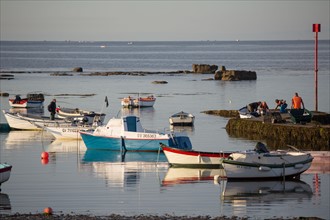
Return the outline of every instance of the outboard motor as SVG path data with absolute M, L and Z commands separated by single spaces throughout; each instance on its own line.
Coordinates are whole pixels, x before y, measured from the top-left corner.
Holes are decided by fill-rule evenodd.
M 257 143 L 255 147 L 255 151 L 258 153 L 269 153 L 268 149 L 267 149 L 266 145 L 262 144 L 264 143 L 258 142 Z

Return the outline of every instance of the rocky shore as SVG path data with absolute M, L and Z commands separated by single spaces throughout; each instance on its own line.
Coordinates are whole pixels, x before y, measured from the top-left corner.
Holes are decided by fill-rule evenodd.
M 226 130 L 229 136 L 239 138 L 244 138 L 252 140 L 264 140 L 270 149 L 274 149 L 280 146 L 284 147 L 288 145 L 295 146 L 302 150 L 317 151 L 330 151 L 330 114 L 321 112 L 313 112 L 312 122 L 304 124 L 295 124 L 291 121 L 289 113 L 281 114 L 284 121 L 283 123 L 272 123 L 264 117 L 245 119 L 240 119 L 237 110 L 209 110 L 203 112 L 203 113 L 225 117 L 229 117 L 226 127 Z
M 231 217 L 223 216 L 218 217 L 204 216 L 182 216 L 164 215 L 160 216 L 154 215 L 144 215 L 126 216 L 113 214 L 106 216 L 79 215 L 72 215 L 66 214 L 56 215 L 34 214 L 18 214 L 8 215 L 0 214 L 0 219 L 13 220 L 132 220 L 130 219 L 139 220 L 246 220 L 252 218 L 246 217 L 239 217 L 235 216 Z M 322 220 L 321 218 L 315 217 L 303 217 L 281 218 L 277 218 L 271 217 L 267 220 L 284 220 L 282 219 L 289 220 Z

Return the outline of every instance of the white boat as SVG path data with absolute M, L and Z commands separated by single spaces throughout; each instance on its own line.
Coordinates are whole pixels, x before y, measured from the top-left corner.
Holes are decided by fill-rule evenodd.
M 18 94 L 15 99 L 9 99 L 9 105 L 14 108 L 41 108 L 43 107 L 44 99 L 44 95 L 40 93 L 41 94 L 37 94 L 31 93 L 26 95 L 28 96 L 25 98 L 20 98 L 20 97 Z
M 169 121 L 170 125 L 179 125 L 183 126 L 192 125 L 194 124 L 195 116 L 190 113 L 187 113 L 182 111 L 175 114 L 173 114 L 170 118 L 169 116 Z
M 25 115 L 18 113 L 12 113 L 5 110 L 3 110 L 3 113 L 11 129 L 24 130 L 43 130 L 34 123 L 39 122 L 45 124 L 68 123 L 63 119 L 55 118 L 55 120 L 50 120 L 50 118 L 45 116 L 33 115 Z
M 209 152 L 189 150 L 179 149 L 167 146 L 161 143 L 160 144 L 160 145 L 169 163 L 172 167 L 178 167 L 201 168 L 221 168 L 221 160 L 222 158 L 226 158 L 233 152 Z
M 34 124 L 50 133 L 57 139 L 81 139 L 80 133 L 78 132 L 85 131 L 94 130 L 95 126 L 93 125 L 82 123 L 77 122 L 69 123 L 49 123 L 35 122 Z
M 154 103 L 155 103 L 156 99 L 155 97 L 151 95 L 152 96 L 142 97 L 134 98 L 130 96 L 126 97 L 122 99 L 121 100 L 121 105 L 124 107 L 131 108 L 148 107 L 153 107 Z
M 255 149 L 246 151 L 232 153 L 228 158 L 222 160 L 222 165 L 225 170 L 228 179 L 274 179 L 278 178 L 285 179 L 292 179 L 299 178 L 300 174 L 306 171 L 311 165 L 313 158 L 310 153 L 307 153 L 299 151 L 283 151 L 285 150 L 268 151 L 262 143 L 258 142 Z
M 170 146 L 186 149 L 191 149 L 191 145 L 190 140 L 186 135 L 180 134 L 169 133 L 161 132 L 150 130 L 143 128 L 139 117 L 135 116 L 123 116 L 120 118 L 113 118 L 105 125 L 97 127 L 94 131 L 86 132 L 79 132 L 88 150 L 89 149 L 116 150 L 141 151 L 157 151 L 160 149 L 159 142 L 162 142 Z
M 101 113 L 96 113 L 93 111 L 82 110 L 78 108 L 68 108 L 58 107 L 57 109 L 56 107 L 56 112 L 59 118 L 71 118 L 77 120 L 82 120 L 86 122 L 87 124 L 91 124 L 95 122 L 96 121 L 103 123 L 105 118 L 105 115 L 107 114 Z
M 1 185 L 1 184 L 9 180 L 12 167 L 13 166 L 5 163 L 0 163 L 0 187 Z
M 259 117 L 259 114 L 256 112 L 249 112 L 246 106 L 242 107 L 242 108 L 238 110 L 240 118 L 254 118 Z

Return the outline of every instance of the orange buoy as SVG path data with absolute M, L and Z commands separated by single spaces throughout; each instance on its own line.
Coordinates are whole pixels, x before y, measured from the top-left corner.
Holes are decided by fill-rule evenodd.
M 41 159 L 48 159 L 49 157 L 49 156 L 48 152 L 42 152 L 41 157 Z
M 53 214 L 53 211 L 51 207 L 48 207 L 44 209 L 44 214 L 51 215 Z

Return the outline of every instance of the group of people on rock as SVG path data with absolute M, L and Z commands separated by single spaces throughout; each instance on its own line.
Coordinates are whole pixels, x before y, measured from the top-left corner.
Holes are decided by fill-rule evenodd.
M 269 110 L 269 108 L 266 102 L 264 101 L 257 101 L 259 102 L 254 102 L 247 105 L 247 108 L 250 113 L 254 113 L 256 112 L 260 115 L 266 115 Z M 298 94 L 297 91 L 292 98 L 292 102 L 291 109 L 301 109 L 301 107 L 305 108 L 303 100 Z M 275 99 L 276 107 L 275 105 L 275 110 L 278 109 L 279 109 L 280 113 L 286 113 L 287 111 L 288 103 L 287 105 L 286 100 L 280 99 Z

